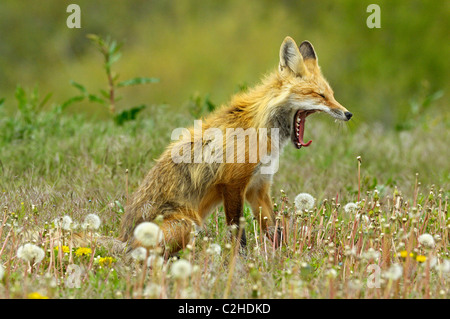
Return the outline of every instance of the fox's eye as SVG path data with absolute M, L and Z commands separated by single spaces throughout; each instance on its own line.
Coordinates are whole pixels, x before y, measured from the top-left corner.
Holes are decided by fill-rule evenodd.
M 320 93 L 318 95 L 325 99 L 326 98 L 324 94 Z

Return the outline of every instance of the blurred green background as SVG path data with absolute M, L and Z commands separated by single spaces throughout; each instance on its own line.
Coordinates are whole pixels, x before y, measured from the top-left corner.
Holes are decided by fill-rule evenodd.
M 82 83 L 91 91 L 105 89 L 107 84 L 100 55 L 85 35 L 93 33 L 104 37 L 108 35 L 123 43 L 121 60 L 113 67 L 122 80 L 137 76 L 158 77 L 160 83 L 130 88 L 123 91 L 123 99 L 118 106 L 118 110 L 142 103 L 157 105 L 167 104 L 170 111 L 182 111 L 185 103 L 195 95 L 207 96 L 216 104 L 226 103 L 239 87 L 255 85 L 263 75 L 277 68 L 279 47 L 285 36 L 290 35 L 299 43 L 306 39 L 314 43 L 322 70 L 335 92 L 336 99 L 355 114 L 354 122 L 380 122 L 387 127 L 392 127 L 408 118 L 414 103 L 420 103 L 437 92 L 440 97 L 433 104 L 433 114 L 448 118 L 447 98 L 449 85 L 450 29 L 450 0 L 416 1 L 376 1 L 381 8 L 381 29 L 370 29 L 366 26 L 367 6 L 375 1 L 351 0 L 347 1 L 243 1 L 233 0 L 211 1 L 171 1 L 125 0 L 75 1 L 81 8 L 81 29 L 68 29 L 66 25 L 68 1 L 48 0 L 41 2 L 30 0 L 1 0 L 0 5 L 0 97 L 6 98 L 5 106 L 13 111 L 14 89 L 19 84 L 24 87 L 38 87 L 42 94 L 52 92 L 51 102 L 60 102 L 78 93 L 69 80 Z M 101 118 L 108 116 L 107 108 L 84 101 L 70 106 L 68 112 L 81 112 Z

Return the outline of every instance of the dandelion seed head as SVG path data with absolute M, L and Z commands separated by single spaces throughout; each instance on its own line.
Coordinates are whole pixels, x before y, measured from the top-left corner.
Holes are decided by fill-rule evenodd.
M 301 211 L 310 210 L 314 207 L 315 201 L 315 199 L 310 194 L 306 193 L 301 193 L 296 196 L 294 201 L 296 209 Z
M 162 290 L 160 285 L 159 285 L 155 283 L 151 283 L 147 285 L 144 290 L 144 296 L 150 298 L 158 298 L 160 295 Z
M 145 260 L 147 252 L 145 248 L 141 247 L 137 247 L 131 252 L 131 256 L 134 260 L 139 261 Z
M 98 215 L 94 214 L 88 214 L 85 218 L 85 219 L 82 225 L 82 228 L 86 230 L 96 230 L 100 227 L 101 221 Z
M 36 263 L 40 262 L 44 258 L 45 254 L 44 250 L 41 248 L 33 244 L 28 243 L 24 245 L 19 247 L 17 253 L 17 257 L 21 258 L 23 260 L 32 263 L 30 262 Z
M 347 203 L 344 207 L 344 209 L 345 213 L 349 214 L 353 214 L 357 212 L 358 208 L 357 204 L 353 203 L 354 202 L 351 202 Z
M 210 245 L 206 252 L 209 254 L 214 255 L 220 255 L 221 253 L 221 249 L 220 245 L 214 243 Z
M 325 275 L 330 278 L 336 278 L 337 276 L 337 271 L 335 269 L 331 268 L 327 270 L 326 269 Z
M 72 222 L 73 222 L 70 216 L 65 215 L 62 220 L 61 225 L 61 227 L 62 229 L 67 231 L 71 229 Z
M 429 234 L 423 234 L 419 236 L 418 240 L 420 244 L 429 248 L 434 248 L 435 244 L 435 242 L 433 236 Z
M 160 256 L 152 254 L 147 259 L 147 265 L 148 267 L 152 267 L 157 269 L 161 269 L 163 267 L 164 263 L 164 258 Z
M 394 281 L 400 279 L 403 273 L 403 268 L 401 264 L 395 263 L 396 264 L 392 264 L 390 268 L 383 274 L 385 278 L 390 279 Z
M 66 215 L 61 218 L 59 217 L 55 219 L 54 218 L 54 223 L 55 227 L 59 227 L 67 231 L 71 229 L 72 222 L 73 222 L 70 216 L 69 216 Z
M 446 259 L 441 263 L 435 265 L 435 268 L 438 272 L 443 273 L 449 273 L 450 271 L 450 261 Z
M 361 257 L 366 260 L 378 260 L 380 256 L 380 252 L 376 251 L 372 248 L 369 248 L 368 251 L 362 254 Z
M 171 272 L 172 276 L 176 279 L 183 279 L 188 278 L 191 274 L 192 270 L 192 266 L 187 260 L 181 259 L 173 263 L 172 267 L 171 268 Z
M 159 226 L 154 223 L 150 222 L 142 222 L 135 228 L 134 233 L 136 240 L 140 242 L 144 247 L 148 247 L 155 246 L 163 241 L 164 237 L 162 232 Z

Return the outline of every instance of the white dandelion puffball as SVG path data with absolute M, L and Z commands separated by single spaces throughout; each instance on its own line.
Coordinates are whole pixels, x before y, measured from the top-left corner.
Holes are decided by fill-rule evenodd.
M 394 281 L 400 279 L 403 273 L 403 266 L 397 263 L 396 264 L 392 264 L 390 268 L 384 273 L 384 277 L 390 279 Z
M 220 245 L 214 243 L 210 245 L 206 252 L 209 254 L 214 255 L 220 255 L 221 253 L 221 249 Z
M 360 221 L 365 224 L 369 224 L 370 222 L 370 220 L 368 216 L 366 215 L 356 214 L 355 217 L 356 220 L 359 221 Z
M 145 248 L 141 247 L 138 247 L 131 252 L 131 256 L 134 260 L 139 261 L 141 261 L 145 259 L 146 258 L 147 250 Z
M 171 268 L 171 272 L 172 276 L 176 279 L 183 279 L 188 278 L 191 274 L 192 270 L 192 266 L 187 260 L 181 259 L 173 263 L 172 267 Z
M 154 246 L 163 241 L 164 236 L 159 226 L 154 223 L 150 222 L 142 222 L 135 228 L 134 232 L 134 236 L 143 246 L 147 247 Z
M 85 218 L 85 219 L 82 225 L 82 228 L 88 230 L 96 230 L 100 227 L 101 221 L 98 215 L 94 214 L 88 214 Z
M 60 227 L 64 230 L 68 231 L 72 229 L 71 228 L 73 222 L 70 216 L 65 215 L 64 217 L 60 218 L 56 218 L 54 221 L 54 223 L 56 227 Z
M 450 261 L 448 260 L 442 260 L 444 261 L 440 264 L 435 265 L 435 269 L 439 272 L 444 273 L 449 273 L 450 271 Z M 0 274 L 0 278 L 1 280 L 1 276 Z
M 152 254 L 147 259 L 147 265 L 148 267 L 152 267 L 157 269 L 161 269 L 163 267 L 164 263 L 164 258 L 160 256 Z
M 37 263 L 41 261 L 45 257 L 45 253 L 43 249 L 33 244 L 27 243 L 26 245 L 20 246 L 17 252 L 17 257 L 18 257 L 25 261 Z
M 301 193 L 296 196 L 294 201 L 296 209 L 301 211 L 310 210 L 314 207 L 315 201 L 315 200 L 310 194 L 306 193 Z
M 330 278 L 336 278 L 337 276 L 337 271 L 335 269 L 331 268 L 327 270 L 326 269 L 325 275 Z
M 71 218 L 72 217 L 70 217 L 66 215 L 63 218 L 61 223 L 61 227 L 62 229 L 67 231 L 70 230 L 73 222 Z
M 373 248 L 369 248 L 368 251 L 361 254 L 361 257 L 366 260 L 377 260 L 381 257 L 379 256 L 381 255 L 379 251 L 375 251 Z
M 347 203 L 344 207 L 344 209 L 345 213 L 350 214 L 356 213 L 358 209 L 358 208 L 357 204 L 353 203 L 354 202 L 351 202 Z
M 1 281 L 4 275 L 4 269 L 2 265 L 0 265 L 0 279 Z
M 64 230 L 70 230 L 72 222 L 72 219 L 68 216 L 67 215 L 61 218 L 62 217 L 59 217 L 55 218 L 53 222 L 55 226 L 55 227 L 59 227 L 63 229 Z
M 434 248 L 435 244 L 435 242 L 433 236 L 429 234 L 421 234 L 418 239 L 419 243 L 423 245 L 424 246 L 431 248 Z
M 162 292 L 161 286 L 155 283 L 151 283 L 145 287 L 144 292 L 144 296 L 150 298 L 158 298 L 161 294 L 161 290 Z

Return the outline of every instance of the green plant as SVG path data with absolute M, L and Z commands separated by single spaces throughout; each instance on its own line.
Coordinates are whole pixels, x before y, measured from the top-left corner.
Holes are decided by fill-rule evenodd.
M 108 37 L 104 39 L 97 35 L 93 34 L 89 34 L 87 37 L 94 43 L 99 51 L 103 55 L 104 61 L 104 65 L 103 66 L 106 73 L 108 86 L 107 90 L 100 90 L 100 95 L 89 93 L 85 87 L 77 82 L 71 81 L 71 84 L 79 90 L 81 95 L 73 97 L 62 104 L 62 109 L 75 102 L 83 101 L 86 97 L 90 102 L 94 102 L 108 107 L 109 111 L 113 118 L 116 124 L 121 125 L 127 121 L 134 120 L 139 112 L 145 109 L 146 105 L 143 104 L 126 109 L 118 113 L 117 110 L 117 102 L 122 98 L 117 95 L 117 90 L 120 88 L 136 85 L 155 83 L 159 82 L 159 78 L 147 77 L 137 77 L 122 81 L 118 81 L 119 77 L 118 73 L 112 71 L 112 65 L 120 59 L 121 55 L 120 49 L 123 45 Z
M 216 107 L 216 106 L 210 99 L 210 98 L 209 94 L 207 94 L 203 97 L 198 94 L 195 94 L 190 97 L 189 103 L 188 101 L 187 105 L 187 109 L 188 109 L 190 114 L 196 119 L 197 119 L 213 111 Z
M 412 128 L 421 124 L 428 123 L 425 120 L 426 113 L 435 103 L 438 100 L 444 95 L 444 90 L 439 90 L 432 93 L 422 93 L 420 97 L 411 98 L 409 102 L 410 110 L 408 117 L 401 122 L 396 125 L 396 129 L 399 131 L 406 130 L 411 130 Z
M 33 133 L 41 127 L 48 124 L 55 115 L 51 112 L 42 112 L 43 109 L 50 99 L 53 93 L 49 93 L 41 99 L 37 85 L 31 90 L 26 90 L 19 85 L 16 88 L 14 95 L 17 103 L 17 111 L 15 116 L 3 116 L 0 122 L 0 137 L 8 142 L 17 139 L 24 139 L 30 136 L 33 136 Z M 5 98 L 1 98 L 0 101 L 0 107 L 4 106 Z
M 19 113 L 26 124 L 32 124 L 37 114 L 44 106 L 48 102 L 52 95 L 52 93 L 48 93 L 41 101 L 40 98 L 38 89 L 36 86 L 27 96 L 26 92 L 19 84 L 16 89 L 15 96 Z

